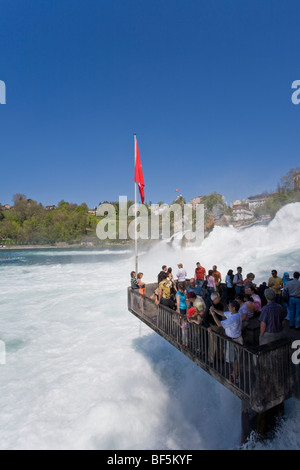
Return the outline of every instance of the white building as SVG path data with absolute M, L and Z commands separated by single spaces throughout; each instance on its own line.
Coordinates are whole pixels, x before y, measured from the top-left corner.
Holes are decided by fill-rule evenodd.
M 253 218 L 254 214 L 253 215 L 253 211 L 242 208 L 237 208 L 233 209 L 232 217 L 233 221 L 249 220 Z
M 261 195 L 257 195 L 248 197 L 249 209 L 252 210 L 264 204 L 270 195 L 271 194 L 259 194 Z
M 235 201 L 231 201 L 231 207 L 234 211 L 235 208 L 243 208 L 247 210 L 249 209 L 249 204 L 248 200 L 233 200 Z

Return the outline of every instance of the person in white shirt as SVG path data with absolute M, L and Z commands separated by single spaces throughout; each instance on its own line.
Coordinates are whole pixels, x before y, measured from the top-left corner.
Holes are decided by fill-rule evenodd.
M 179 263 L 178 266 L 177 279 L 178 283 L 184 283 L 186 289 L 186 279 L 187 275 L 186 271 L 183 267 L 183 264 Z
M 232 339 L 239 344 L 243 344 L 242 331 L 242 320 L 241 316 L 238 312 L 240 307 L 239 303 L 234 300 L 229 303 L 229 311 L 222 313 L 225 319 L 220 321 L 217 317 L 214 311 L 211 312 L 215 321 L 218 326 L 222 326 L 224 328 L 226 336 Z M 226 344 L 226 360 L 231 366 L 234 365 L 234 370 L 232 367 L 230 374 L 231 382 L 236 384 L 239 382 L 238 375 L 239 374 L 238 367 L 237 356 L 238 352 L 235 351 L 234 343 L 228 341 Z

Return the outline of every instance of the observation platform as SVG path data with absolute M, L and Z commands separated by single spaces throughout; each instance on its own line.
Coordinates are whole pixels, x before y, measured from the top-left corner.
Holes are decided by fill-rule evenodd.
M 150 298 L 157 286 L 157 282 L 146 286 L 146 295 L 141 295 L 138 291 L 128 288 L 128 310 L 166 340 L 239 398 L 242 402 L 242 432 L 241 441 L 244 442 L 253 429 L 262 437 L 266 436 L 272 427 L 272 422 L 276 420 L 276 416 L 283 413 L 283 405 L 285 400 L 292 397 L 300 401 L 300 366 L 293 362 L 292 357 L 296 350 L 292 345 L 295 340 L 299 340 L 298 350 L 300 346 L 300 333 L 285 327 L 286 338 L 259 347 L 258 341 L 259 333 L 259 318 L 254 319 L 243 332 L 244 344 L 240 345 L 226 336 L 223 329 L 213 325 L 211 331 L 201 325 L 190 322 L 189 326 L 187 347 L 182 344 L 182 331 L 178 322 L 178 314 L 173 310 L 161 304 L 158 305 Z M 238 377 L 233 381 L 231 371 L 238 367 Z M 229 348 L 234 351 L 233 357 L 228 358 L 227 352 Z

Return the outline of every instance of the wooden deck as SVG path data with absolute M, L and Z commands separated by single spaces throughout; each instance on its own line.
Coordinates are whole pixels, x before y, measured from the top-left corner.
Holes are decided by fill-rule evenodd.
M 293 363 L 292 356 L 295 351 L 292 347 L 293 341 L 300 340 L 300 332 L 286 328 L 286 338 L 260 347 L 257 340 L 259 324 L 258 319 L 254 319 L 246 332 L 244 333 L 246 340 L 242 346 L 221 333 L 217 327 L 210 331 L 200 325 L 190 324 L 187 348 L 182 343 L 182 331 L 178 323 L 178 315 L 172 310 L 162 305 L 156 306 L 154 302 L 150 297 L 157 284 L 147 285 L 146 296 L 142 295 L 128 287 L 128 310 L 199 366 L 237 396 L 253 410 L 257 413 L 263 412 L 283 403 L 289 396 L 300 400 L 300 366 Z M 230 372 L 237 366 L 238 370 L 238 377 L 234 382 Z M 228 358 L 227 350 L 233 351 L 232 357 Z

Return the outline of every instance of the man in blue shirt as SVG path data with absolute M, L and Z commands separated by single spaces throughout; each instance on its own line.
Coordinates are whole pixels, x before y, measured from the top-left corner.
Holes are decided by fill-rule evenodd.
M 192 278 L 191 277 L 189 286 L 187 288 L 187 295 L 189 292 L 193 292 L 197 295 L 195 296 L 199 296 L 203 298 L 205 297 L 205 294 L 203 289 L 200 285 L 196 285 L 196 282 L 194 278 Z

